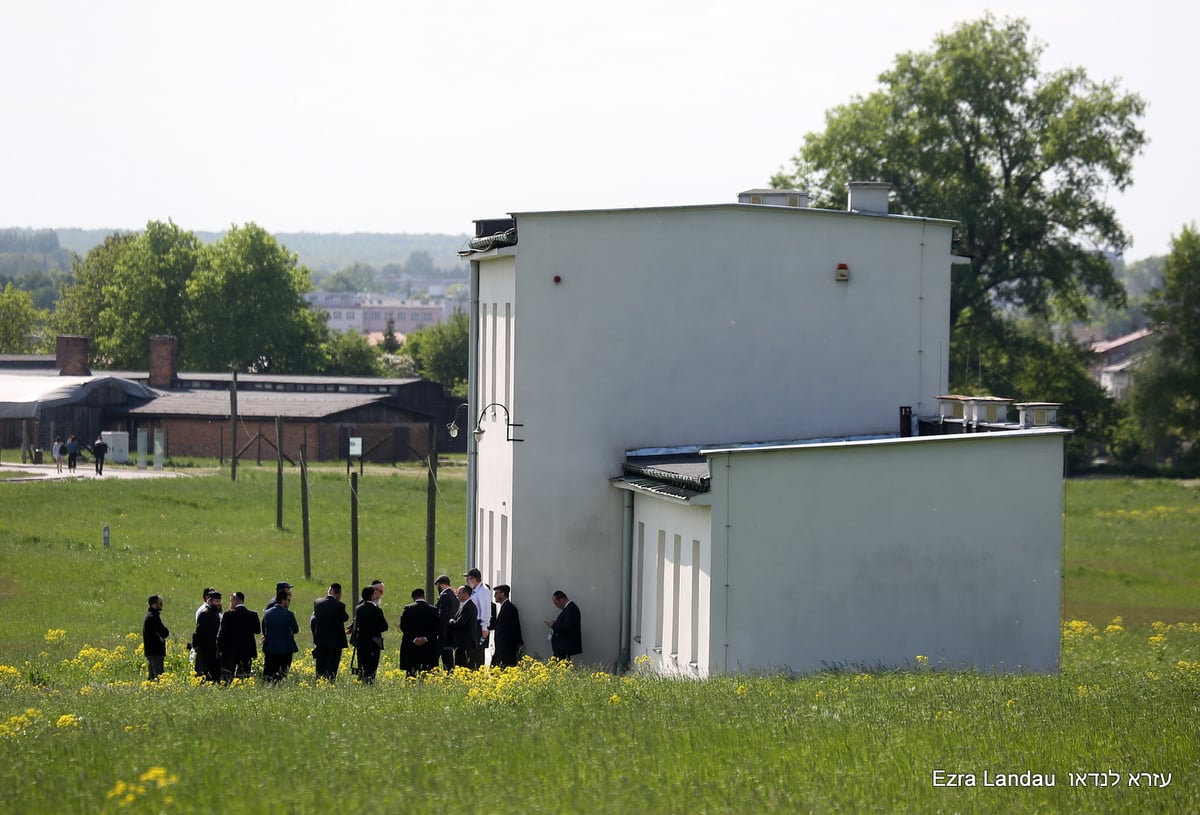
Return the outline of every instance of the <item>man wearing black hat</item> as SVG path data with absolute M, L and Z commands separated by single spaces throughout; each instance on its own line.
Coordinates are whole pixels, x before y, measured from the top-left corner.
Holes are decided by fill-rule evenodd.
M 362 591 L 362 601 L 355 607 L 354 630 L 354 639 L 358 664 L 358 674 L 362 682 L 368 684 L 373 682 L 379 665 L 381 653 L 384 647 L 383 633 L 388 629 L 388 623 L 382 610 L 375 604 L 374 599 L 377 595 L 375 586 L 365 586 Z
M 276 596 L 265 607 L 264 612 L 276 605 L 281 594 L 281 592 L 286 592 L 290 594 L 293 588 L 292 584 L 286 581 L 279 581 L 276 585 Z
M 510 601 L 510 586 L 503 584 L 494 588 L 494 596 L 497 603 L 497 611 L 494 623 L 494 637 L 495 649 L 493 654 L 492 665 L 500 668 L 517 666 L 519 658 L 519 649 L 524 645 L 518 608 Z
M 493 612 L 493 593 L 490 587 L 482 581 L 480 569 L 472 568 L 463 575 L 471 592 L 471 598 L 478 613 L 480 628 L 480 636 L 478 652 L 476 656 L 479 665 L 483 666 L 491 627 L 491 620 Z
M 343 587 L 337 582 L 331 584 L 325 597 L 315 601 L 312 626 L 316 675 L 330 682 L 335 681 L 339 667 L 342 651 L 348 646 L 345 623 L 350 618 L 341 599 Z
M 220 592 L 211 590 L 205 600 L 205 608 L 198 612 L 196 626 L 192 640 L 192 645 L 196 656 L 194 668 L 196 675 L 208 681 L 217 681 L 220 677 L 221 666 L 218 657 L 217 637 L 220 629 L 222 596 Z
M 169 630 L 161 620 L 160 616 L 163 605 L 163 598 L 158 594 L 149 596 L 148 601 L 148 609 L 143 622 L 143 648 L 148 668 L 148 680 L 153 681 L 164 672 L 164 663 L 166 651 L 165 642 L 169 634 Z
M 261 632 L 261 624 L 258 614 L 245 605 L 245 594 L 239 591 L 231 594 L 230 609 L 222 616 L 217 641 L 222 670 L 221 679 L 228 684 L 233 678 L 248 678 L 251 674 L 251 664 L 257 656 L 256 638 Z
M 264 613 L 262 624 L 263 642 L 263 680 L 268 683 L 276 683 L 286 678 L 291 666 L 294 654 L 299 650 L 295 637 L 299 630 L 298 623 L 294 614 L 290 609 L 292 594 L 289 589 L 282 589 L 277 592 L 274 605 Z
M 454 667 L 454 644 L 452 634 L 450 630 L 450 622 L 458 611 L 459 603 L 455 590 L 448 575 L 442 574 L 437 579 L 435 585 L 439 593 L 437 607 L 440 623 L 439 644 L 442 666 L 445 671 L 452 671 Z

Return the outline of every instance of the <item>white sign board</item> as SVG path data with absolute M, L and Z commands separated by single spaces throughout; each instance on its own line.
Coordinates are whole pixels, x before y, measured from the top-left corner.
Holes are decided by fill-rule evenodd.
M 349 437 L 349 456 L 362 456 L 362 437 Z

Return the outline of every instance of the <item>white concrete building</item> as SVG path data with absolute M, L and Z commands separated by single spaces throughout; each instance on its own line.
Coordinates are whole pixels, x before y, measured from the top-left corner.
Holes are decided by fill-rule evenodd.
M 935 419 L 947 379 L 952 221 L 886 215 L 887 187 L 853 185 L 849 212 L 795 206 L 741 203 L 620 210 L 518 213 L 508 225 L 509 237 L 472 255 L 472 367 L 470 411 L 485 433 L 469 446 L 472 501 L 467 558 L 493 583 L 509 583 L 526 619 L 526 645 L 535 656 L 549 655 L 540 620 L 552 618 L 551 591 L 562 588 L 583 610 L 584 662 L 612 666 L 640 653 L 653 654 L 662 668 L 692 674 L 787 667 L 802 670 L 837 661 L 898 662 L 920 643 L 921 653 L 957 664 L 1051 667 L 1057 663 L 1057 580 L 1062 531 L 1047 519 L 1060 513 L 1061 439 L 1054 430 L 981 438 L 877 440 L 849 443 L 792 443 L 748 451 L 745 443 L 897 434 L 901 407 Z M 709 456 L 708 488 L 678 506 L 619 477 L 629 450 L 683 448 Z M 1011 630 L 1012 616 L 996 617 L 1001 601 L 979 607 L 984 619 L 949 630 L 958 607 L 978 584 L 1003 584 L 1015 567 L 1009 599 L 1032 607 L 1039 638 L 997 633 L 977 648 L 967 645 L 984 628 Z M 1038 489 L 1027 543 L 1016 545 L 998 524 L 1000 509 L 979 516 L 982 504 L 1013 506 L 996 488 L 1024 466 Z M 914 638 L 867 636 L 868 623 L 910 614 Z M 900 604 L 901 588 L 942 587 L 937 598 Z M 915 479 L 921 488 L 906 503 L 887 487 Z M 948 494 L 933 516 L 929 497 L 939 489 Z M 901 547 L 891 530 L 904 530 L 912 548 Z M 980 478 L 962 482 L 963 467 L 974 467 Z M 987 464 L 993 456 L 1004 464 L 993 478 Z M 871 483 L 871 503 L 862 501 L 862 483 Z M 977 554 L 954 557 L 956 545 Z

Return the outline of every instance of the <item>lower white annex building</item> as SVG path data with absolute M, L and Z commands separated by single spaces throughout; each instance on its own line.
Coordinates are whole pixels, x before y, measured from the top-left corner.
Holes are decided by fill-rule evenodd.
M 550 594 L 560 588 L 579 604 L 583 616 L 584 663 L 621 669 L 640 656 L 662 672 L 684 675 L 914 664 L 917 654 L 946 667 L 1054 671 L 1059 660 L 1063 430 L 1052 426 L 1053 405 L 1019 406 L 1020 420 L 1008 422 L 1008 400 L 946 396 L 952 221 L 887 214 L 887 185 L 852 184 L 848 211 L 808 209 L 802 192 L 751 190 L 728 204 L 513 214 L 513 218 L 479 222 L 471 250 L 471 349 L 469 483 L 468 561 L 492 584 L 508 583 L 525 619 L 525 647 L 535 657 L 550 656 L 542 620 L 555 617 Z

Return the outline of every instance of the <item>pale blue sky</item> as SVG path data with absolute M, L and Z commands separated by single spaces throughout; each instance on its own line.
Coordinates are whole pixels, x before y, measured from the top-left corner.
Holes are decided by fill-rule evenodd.
M 1170 235 L 1199 216 L 1200 175 L 1194 144 L 1197 5 L 1154 1 L 1137 4 L 1107 0 L 997 0 L 991 3 L 770 0 L 571 3 L 554 0 L 430 3 L 382 2 L 192 2 L 67 0 L 50 4 L 21 0 L 4 10 L 5 45 L 0 51 L 4 124 L 0 131 L 0 226 L 141 228 L 150 219 L 172 219 L 185 229 L 213 231 L 251 220 L 274 232 L 467 232 L 474 218 L 499 217 L 511 211 L 703 203 L 732 200 L 739 190 L 761 185 L 792 156 L 805 133 L 822 127 L 826 109 L 871 90 L 898 51 L 929 49 L 935 34 L 989 9 L 999 16 L 1024 16 L 1048 47 L 1044 67 L 1084 66 L 1093 79 L 1119 78 L 1151 103 L 1144 125 L 1152 141 L 1137 164 L 1133 190 L 1111 197 L 1135 240 L 1129 259 L 1167 252 Z

